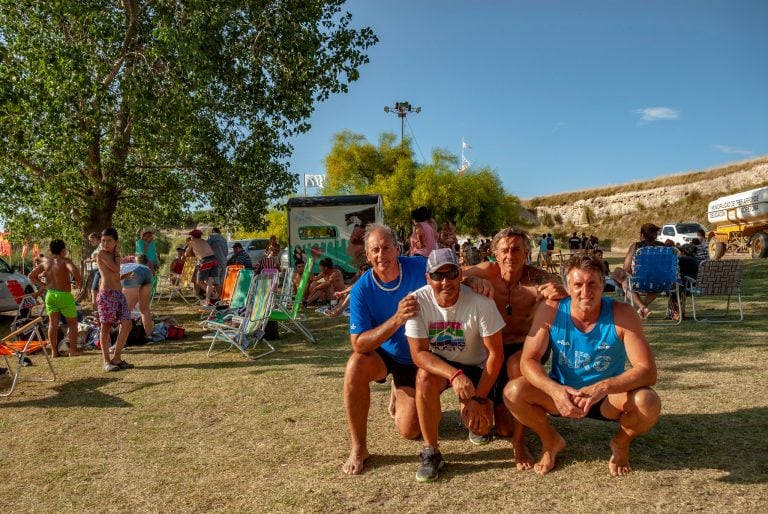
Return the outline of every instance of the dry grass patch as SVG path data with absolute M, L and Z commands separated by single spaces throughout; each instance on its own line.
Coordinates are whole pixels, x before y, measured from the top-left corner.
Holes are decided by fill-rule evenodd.
M 400 439 L 387 415 L 388 385 L 374 385 L 369 427 L 370 449 L 374 456 L 365 474 L 351 478 L 340 472 L 349 444 L 341 394 L 344 365 L 349 352 L 346 322 L 310 315 L 308 325 L 320 341 L 315 347 L 292 335 L 282 333 L 277 352 L 253 363 L 232 352 L 210 359 L 188 307 L 177 305 L 159 311 L 180 317 L 188 329 L 189 339 L 129 349 L 127 358 L 137 365 L 136 369 L 113 374 L 102 373 L 96 351 L 83 358 L 56 360 L 59 379 L 54 385 L 24 383 L 13 397 L 0 401 L 0 430 L 8 438 L 0 478 L 7 485 L 0 494 L 3 512 L 143 512 L 362 511 L 597 512 L 765 511 L 768 506 L 768 412 L 765 344 L 768 326 L 764 318 L 768 303 L 764 289 L 768 261 L 745 261 L 746 320 L 742 324 L 713 326 L 686 321 L 676 328 L 647 328 L 660 368 L 658 388 L 664 404 L 660 425 L 633 445 L 632 463 L 635 470 L 629 477 L 611 478 L 607 472 L 608 442 L 616 425 L 592 421 L 555 420 L 568 443 L 554 472 L 544 477 L 515 471 L 509 441 L 499 440 L 480 448 L 467 443 L 451 393 L 446 392 L 440 442 L 448 464 L 437 483 L 420 485 L 414 480 L 420 443 Z M 19 477 L 34 477 L 17 487 Z

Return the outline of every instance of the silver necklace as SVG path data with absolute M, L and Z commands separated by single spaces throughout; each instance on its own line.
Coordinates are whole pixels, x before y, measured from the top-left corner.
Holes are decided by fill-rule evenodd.
M 371 274 L 373 282 L 377 287 L 383 291 L 387 292 L 391 292 L 395 291 L 400 287 L 402 280 L 402 268 L 398 260 L 399 275 L 397 284 L 393 287 L 389 288 L 383 286 L 377 279 L 374 270 L 371 270 Z

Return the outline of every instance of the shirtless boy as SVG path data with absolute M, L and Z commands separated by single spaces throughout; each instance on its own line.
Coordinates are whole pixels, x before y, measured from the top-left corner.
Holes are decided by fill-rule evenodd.
M 120 276 L 120 258 L 117 250 L 118 236 L 116 229 L 110 227 L 103 230 L 101 238 L 101 249 L 97 255 L 96 259 L 101 278 L 99 292 L 96 299 L 100 325 L 100 344 L 103 357 L 105 371 L 110 372 L 133 368 L 134 366 L 121 359 L 121 354 L 131 328 L 130 313 L 127 306 L 127 302 L 122 290 L 121 280 L 133 276 L 132 272 Z M 113 355 L 110 358 L 110 327 L 118 322 L 120 327 Z
M 205 290 L 205 298 L 202 303 L 205 307 L 211 305 L 215 292 L 214 281 L 215 277 L 218 277 L 220 264 L 216 258 L 213 250 L 210 244 L 206 241 L 202 239 L 202 231 L 195 229 L 188 233 L 191 237 L 184 255 L 187 257 L 195 256 L 198 260 L 198 269 L 197 284 L 199 288 Z
M 79 271 L 72 261 L 66 257 L 65 243 L 61 240 L 53 240 L 49 246 L 51 256 L 34 269 L 29 276 L 30 280 L 42 289 L 47 290 L 45 298 L 46 312 L 49 316 L 48 335 L 53 357 L 59 357 L 58 331 L 61 315 L 66 319 L 69 345 L 69 356 L 79 356 L 85 354 L 77 349 L 78 334 L 77 317 L 77 310 L 74 298 L 71 292 L 70 275 L 74 278 L 75 286 L 79 288 L 81 284 L 81 276 Z M 41 279 L 41 275 L 45 276 L 45 283 Z

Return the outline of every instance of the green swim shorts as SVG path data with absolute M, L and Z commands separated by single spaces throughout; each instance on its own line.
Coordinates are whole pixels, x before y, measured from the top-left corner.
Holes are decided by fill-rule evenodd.
M 45 296 L 45 301 L 46 313 L 50 315 L 55 312 L 59 312 L 65 318 L 77 318 L 77 310 L 74 298 L 71 292 L 67 291 L 51 290 L 47 290 Z

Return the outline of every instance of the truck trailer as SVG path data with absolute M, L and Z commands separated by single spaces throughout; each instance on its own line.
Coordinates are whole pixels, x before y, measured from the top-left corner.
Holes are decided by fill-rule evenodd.
M 324 257 L 330 257 L 334 264 L 346 275 L 354 274 L 365 259 L 363 244 L 363 236 L 366 226 L 370 223 L 383 223 L 383 203 L 380 195 L 346 195 L 339 196 L 297 197 L 289 199 L 287 205 L 289 244 L 289 251 L 291 266 L 295 267 L 296 258 L 305 261 L 314 248 L 322 251 Z M 314 272 L 319 270 L 319 259 L 315 259 Z
M 708 220 L 713 229 L 709 234 L 709 254 L 711 259 L 719 259 L 727 252 L 751 252 L 752 258 L 764 258 L 768 256 L 768 186 L 718 198 L 708 204 Z

